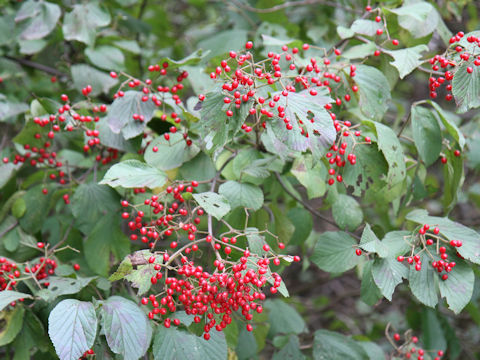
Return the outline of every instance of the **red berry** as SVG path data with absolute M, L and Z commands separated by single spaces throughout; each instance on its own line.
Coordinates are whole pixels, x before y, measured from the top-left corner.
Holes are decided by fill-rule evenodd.
M 357 256 L 361 256 L 362 254 L 362 253 L 361 249 L 358 249 L 358 247 L 355 251 L 355 252 Z
M 248 41 L 245 45 L 245 47 L 247 50 L 252 48 L 253 47 L 253 43 L 250 41 Z
M 80 265 L 78 264 L 74 264 L 73 267 L 75 271 L 79 271 L 80 269 Z
M 395 341 L 399 341 L 400 339 L 400 335 L 397 333 L 395 333 L 393 337 Z

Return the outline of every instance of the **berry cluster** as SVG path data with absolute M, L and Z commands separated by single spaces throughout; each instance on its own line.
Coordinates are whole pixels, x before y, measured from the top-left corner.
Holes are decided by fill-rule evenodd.
M 441 277 L 442 280 L 448 280 L 448 273 L 452 271 L 456 264 L 454 261 L 449 261 L 449 255 L 447 252 L 447 248 L 441 244 L 449 245 L 457 256 L 461 256 L 455 250 L 463 245 L 461 240 L 451 240 L 449 241 L 441 236 L 439 227 L 434 227 L 432 231 L 429 224 L 424 224 L 418 231 L 417 235 L 413 237 L 414 240 L 411 244 L 412 247 L 410 255 L 407 257 L 401 255 L 396 258 L 400 262 L 406 261 L 410 265 L 414 264 L 415 270 L 420 271 L 423 265 L 421 260 L 420 253 L 426 253 L 430 258 L 430 264 L 437 272 Z
M 418 337 L 414 336 L 411 336 L 411 332 L 410 330 L 405 333 L 404 338 L 404 342 L 400 345 L 395 344 L 400 342 L 402 337 L 399 333 L 394 333 L 393 338 L 394 342 L 389 338 L 390 342 L 395 348 L 395 354 L 396 358 L 409 359 L 424 360 L 426 354 L 427 358 L 431 358 L 435 355 L 434 360 L 440 360 L 444 354 L 444 350 L 432 351 L 425 350 L 420 347 L 416 347 L 419 341 Z
M 38 280 L 44 280 L 50 276 L 55 274 L 55 270 L 57 267 L 57 262 L 53 259 L 41 257 L 39 260 L 39 262 L 30 267 L 25 267 L 25 273 L 30 273 Z M 42 281 L 42 284 L 46 287 L 50 286 L 49 282 Z
M 21 275 L 21 274 L 16 263 L 12 262 L 2 256 L 0 259 L 0 291 L 9 290 L 13 290 L 13 286 L 17 283 L 15 279 L 18 279 Z

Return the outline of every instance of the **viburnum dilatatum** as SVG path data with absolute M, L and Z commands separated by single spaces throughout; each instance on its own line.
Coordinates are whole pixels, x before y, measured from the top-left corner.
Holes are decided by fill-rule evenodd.
M 429 359 L 438 360 L 442 359 L 445 354 L 444 350 L 426 350 L 420 346 L 418 337 L 413 335 L 411 328 L 402 334 L 396 333 L 391 334 L 391 324 L 388 322 L 385 332 L 387 339 L 394 349 L 392 356 L 399 359 L 405 359 L 420 360 Z

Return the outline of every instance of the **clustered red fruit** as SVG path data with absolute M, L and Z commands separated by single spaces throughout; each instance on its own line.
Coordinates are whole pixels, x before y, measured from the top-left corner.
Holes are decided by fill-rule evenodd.
M 17 283 L 15 279 L 18 279 L 21 275 L 20 271 L 16 263 L 12 262 L 2 256 L 0 259 L 0 291 L 9 290 L 13 290 L 13 286 Z
M 459 43 L 464 36 L 464 32 L 459 32 L 449 40 L 450 44 L 455 46 L 454 48 L 450 48 L 442 55 L 436 55 L 430 59 L 430 63 L 432 66 L 432 71 L 439 72 L 443 72 L 443 74 L 436 77 L 432 75 L 429 80 L 430 97 L 435 98 L 438 96 L 437 91 L 444 83 L 447 93 L 444 98 L 449 101 L 453 100 L 451 80 L 453 80 L 455 73 L 462 64 L 465 63 L 476 67 L 480 66 L 480 56 L 470 52 L 475 48 L 475 44 L 480 48 L 480 39 L 474 36 L 470 36 L 466 39 L 468 44 L 472 44 L 472 48 L 466 48 Z M 468 74 L 472 74 L 474 69 L 473 66 L 467 66 L 466 70 Z
M 392 344 L 395 348 L 395 358 L 408 359 L 424 360 L 426 353 L 428 358 L 435 356 L 432 360 L 440 360 L 444 354 L 444 350 L 432 351 L 425 350 L 420 347 L 416 347 L 416 343 L 417 345 L 419 340 L 417 336 L 411 336 L 411 332 L 410 330 L 405 333 L 404 338 L 404 342 L 400 345 L 395 344 L 401 341 L 401 337 L 400 334 L 396 333 L 393 336 L 393 340 Z
M 254 312 L 260 313 L 264 310 L 260 303 L 266 296 L 262 289 L 270 283 L 270 293 L 275 294 L 281 285 L 281 277 L 270 269 L 271 265 L 279 266 L 282 255 L 276 255 L 269 244 L 262 244 L 263 254 L 252 254 L 249 249 L 240 246 L 240 238 L 246 238 L 246 234 L 232 228 L 217 239 L 213 235 L 196 229 L 206 212 L 185 194 L 192 193 L 200 183 L 193 181 L 187 184 L 181 182 L 168 187 L 159 195 L 151 195 L 138 205 L 134 205 L 125 200 L 120 203 L 125 208 L 131 207 L 133 212 L 123 211 L 122 218 L 126 220 L 134 217 L 127 225 L 132 232 L 130 238 L 134 241 L 139 239 L 153 250 L 147 262 L 155 272 L 150 281 L 153 286 L 160 286 L 164 289 L 157 294 L 153 293 L 141 300 L 142 305 L 151 306 L 148 316 L 153 320 L 159 317 L 165 327 L 180 325 L 180 320 L 175 318 L 174 314 L 180 306 L 188 315 L 194 315 L 194 323 L 204 322 L 204 338 L 208 341 L 212 327 L 221 332 L 232 320 L 232 313 L 240 310 L 246 321 L 252 321 Z M 213 273 L 195 264 L 194 257 L 202 245 L 213 249 L 216 255 L 213 264 Z M 168 245 L 155 252 L 156 244 L 163 244 Z M 276 243 L 280 251 L 286 247 L 283 243 Z M 241 255 L 238 261 L 237 256 L 231 257 L 233 250 Z M 253 325 L 249 323 L 245 327 L 252 332 Z M 294 256 L 292 261 L 300 261 L 299 256 Z
M 55 270 L 57 267 L 57 262 L 53 259 L 41 257 L 39 260 L 39 262 L 30 267 L 25 267 L 25 273 L 30 273 L 34 275 L 37 280 L 44 280 L 50 276 L 55 274 Z M 48 287 L 50 282 L 45 282 L 41 283 L 46 287 Z
M 421 259 L 420 254 L 424 252 L 430 257 L 430 264 L 437 272 L 441 277 L 442 280 L 448 280 L 448 273 L 452 271 L 456 264 L 454 261 L 449 261 L 449 256 L 447 252 L 447 247 L 440 244 L 443 244 L 449 246 L 454 250 L 457 256 L 461 257 L 461 255 L 456 252 L 456 248 L 460 248 L 463 244 L 461 240 L 451 240 L 449 241 L 440 235 L 440 228 L 434 227 L 432 231 L 429 224 L 425 224 L 418 230 L 418 234 L 414 237 L 415 241 L 411 243 L 412 247 L 411 254 L 407 257 L 401 255 L 397 257 L 397 261 L 402 262 L 406 261 L 409 265 L 414 265 L 416 270 L 420 271 L 423 265 Z M 436 259 L 437 255 L 440 259 Z M 415 249 L 418 252 L 415 254 Z

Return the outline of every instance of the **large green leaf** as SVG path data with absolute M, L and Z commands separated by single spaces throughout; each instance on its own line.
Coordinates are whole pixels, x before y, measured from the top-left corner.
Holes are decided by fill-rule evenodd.
M 163 186 L 167 180 L 167 175 L 161 170 L 157 168 L 139 161 L 134 159 L 121 162 L 114 165 L 108 170 L 103 179 L 99 184 L 106 184 L 114 187 L 121 186 L 125 188 L 138 188 L 145 187 L 154 188 Z
M 221 185 L 218 190 L 220 195 L 224 196 L 230 204 L 232 209 L 239 207 L 244 207 L 256 210 L 260 209 L 262 207 L 264 198 L 262 190 L 258 187 L 254 185 L 246 183 L 242 183 L 235 181 L 228 181 Z
M 209 214 L 213 216 L 219 220 L 228 213 L 231 209 L 230 205 L 226 199 L 222 196 L 216 193 L 212 192 L 205 192 L 203 193 L 193 194 L 193 197 L 198 204 Z
M 463 149 L 465 145 L 465 138 L 463 134 L 457 126 L 453 120 L 451 114 L 444 111 L 436 102 L 429 100 L 428 103 L 433 106 L 437 113 L 440 119 L 448 132 L 458 143 L 461 149 Z
M 108 25 L 111 20 L 110 13 L 95 1 L 73 5 L 73 10 L 70 12 L 65 14 L 62 28 L 65 40 L 76 40 L 84 43 L 90 46 L 94 46 L 95 38 L 98 32 L 97 28 Z
M 351 236 L 344 232 L 339 231 L 337 232 L 325 232 L 319 235 L 312 255 L 310 259 L 314 263 L 322 270 L 335 273 L 340 273 L 348 270 L 356 266 L 359 261 L 359 257 L 355 253 L 354 245 L 356 245 L 356 241 Z
M 61 10 L 58 5 L 44 1 L 39 2 L 31 0 L 24 2 L 18 11 L 15 17 L 15 21 L 18 25 L 20 29 L 19 39 L 30 40 L 40 39 L 46 36 L 53 31 L 61 15 Z
M 107 117 L 107 122 L 113 133 L 117 134 L 121 132 L 125 139 L 130 139 L 138 135 L 143 133 L 146 125 L 151 119 L 153 117 L 156 106 L 152 101 L 142 102 L 143 93 L 139 91 L 126 91 L 123 97 L 118 97 L 112 104 L 109 109 Z M 144 117 L 144 121 L 134 120 L 133 116 L 135 113 Z
M 437 25 L 441 19 L 440 16 L 434 6 L 424 1 L 417 2 L 409 2 L 397 9 L 390 9 L 388 10 L 398 15 L 398 22 L 400 26 L 411 33 L 414 38 L 420 38 L 431 34 L 437 27 Z
M 201 49 L 196 50 L 196 51 L 184 58 L 179 60 L 174 60 L 170 58 L 166 57 L 159 60 L 158 59 L 158 63 L 163 65 L 163 64 L 167 63 L 168 65 L 168 69 L 170 70 L 190 65 L 195 65 L 199 63 L 205 56 L 209 54 L 209 53 L 208 49 L 206 52 Z
M 446 153 L 447 163 L 443 165 L 444 188 L 443 195 L 443 203 L 446 214 L 456 205 L 459 191 L 461 188 L 464 181 L 464 166 L 462 157 L 458 157 L 454 155 L 453 151 L 449 151 Z
M 150 165 L 162 170 L 170 170 L 179 167 L 184 163 L 192 159 L 199 153 L 200 149 L 195 145 L 187 146 L 187 145 L 183 137 L 179 132 L 174 134 L 170 134 L 170 138 L 168 141 L 163 137 L 158 137 L 150 143 L 148 147 L 145 151 L 145 161 Z M 152 151 L 154 147 L 158 148 L 156 152 Z
M 149 347 L 152 335 L 152 329 L 150 323 L 145 314 L 135 303 L 120 296 L 113 296 L 102 302 L 102 306 L 100 312 L 102 319 L 101 325 L 109 346 L 114 353 L 119 354 L 126 360 L 136 360 L 143 356 Z
M 458 107 L 458 112 L 463 113 L 473 108 L 476 108 L 480 106 L 480 68 L 472 63 L 470 62 L 464 62 L 457 70 L 452 81 L 452 92 Z M 474 70 L 471 74 L 466 71 L 469 66 Z
M 33 234 L 39 231 L 48 215 L 52 204 L 52 199 L 55 187 L 52 185 L 45 185 L 39 184 L 29 189 L 23 197 L 27 207 L 25 214 L 19 219 L 19 223 L 24 230 Z M 47 194 L 43 194 L 42 189 L 45 188 L 49 190 Z
M 63 295 L 74 294 L 78 293 L 81 289 L 88 285 L 88 284 L 97 277 L 90 277 L 84 278 L 80 277 L 76 278 L 78 279 L 55 276 L 48 277 L 48 281 L 50 284 L 48 288 L 40 290 L 36 295 L 48 302 L 52 302 L 56 298 Z
M 362 223 L 363 219 L 363 213 L 361 208 L 359 204 L 353 197 L 343 194 L 339 194 L 336 198 L 332 206 L 332 214 L 335 221 L 341 230 L 346 230 L 353 231 Z
M 403 278 L 408 278 L 408 269 L 404 265 L 400 263 L 394 258 L 384 258 L 382 259 L 375 259 L 372 268 L 372 274 L 375 282 L 377 286 L 381 291 L 384 296 L 390 301 L 392 300 L 392 297 L 395 287 L 402 282 Z
M 382 29 L 382 24 L 376 22 L 372 20 L 360 19 L 356 19 L 352 24 L 350 28 L 350 30 L 354 32 L 361 35 L 372 36 L 376 35 L 376 33 L 378 29 Z
M 385 257 L 389 252 L 389 248 L 381 241 L 378 238 L 375 234 L 371 229 L 370 225 L 367 223 L 362 233 L 361 239 L 359 244 L 361 249 L 368 252 L 373 253 L 377 253 L 381 257 Z
M 181 360 L 185 359 L 194 360 L 202 360 L 206 359 L 217 360 L 227 360 L 227 343 L 223 334 L 216 331 L 210 332 L 211 338 L 207 341 L 202 338 L 182 330 L 178 330 L 174 328 L 166 328 L 162 326 L 158 326 L 155 335 L 153 343 L 153 354 L 155 360 Z
M 376 304 L 382 297 L 382 293 L 376 284 L 373 276 L 372 271 L 373 261 L 367 261 L 362 269 L 361 295 L 361 300 L 368 305 L 372 306 Z
M 85 54 L 92 64 L 100 68 L 108 71 L 113 70 L 117 71 L 124 70 L 125 66 L 124 65 L 125 58 L 121 50 L 115 47 L 107 45 L 104 45 L 93 48 L 89 48 L 85 49 Z
M 424 252 L 420 256 L 422 263 L 421 271 L 417 271 L 414 265 L 410 266 L 409 275 L 409 286 L 414 296 L 422 303 L 430 307 L 434 307 L 438 302 L 438 297 L 436 289 L 436 285 L 438 278 L 435 274 L 435 270 L 429 263 L 430 258 Z
M 287 359 L 292 360 L 301 360 L 305 359 L 305 355 L 303 355 L 300 349 L 300 345 L 298 337 L 290 334 L 287 344 L 282 347 L 280 351 L 276 352 L 273 356 L 272 360 L 283 360 Z
M 103 92 L 104 93 L 108 93 L 109 90 L 118 83 L 118 80 L 110 77 L 109 75 L 90 66 L 85 64 L 77 64 L 70 67 L 74 87 L 79 91 L 89 85 L 92 87 L 91 96 L 96 96 Z
M 307 326 L 304 320 L 293 306 L 287 304 L 283 301 L 279 299 L 272 300 L 267 300 L 264 305 L 264 306 L 269 312 L 268 320 L 270 324 L 270 329 L 269 334 L 275 335 L 278 334 L 291 334 L 289 333 L 298 334 L 303 333 L 307 331 Z
M 342 57 L 343 57 L 350 60 L 355 59 L 363 59 L 373 54 L 377 48 L 376 44 L 373 42 L 369 41 L 369 42 L 358 45 L 353 46 L 349 48 L 344 52 L 342 53 Z
M 298 157 L 295 160 L 290 171 L 305 188 L 309 199 L 321 197 L 325 194 L 326 188 L 326 183 L 327 171 L 323 162 L 318 162 L 314 163 L 313 157 L 309 154 Z
M 107 277 L 113 256 L 117 260 L 121 259 L 130 252 L 130 241 L 126 235 L 122 232 L 119 221 L 119 216 L 114 216 L 111 215 L 98 218 L 87 238 L 84 244 L 84 251 L 86 260 L 90 268 L 96 273 Z
M 363 348 L 363 347 L 353 340 L 341 334 L 325 330 L 318 330 L 314 333 L 313 350 L 313 359 L 316 360 L 332 359 L 353 360 L 369 360 L 369 357 Z
M 61 360 L 76 360 L 86 351 L 92 347 L 96 336 L 97 328 L 97 319 L 93 304 L 89 302 L 83 302 L 73 299 L 69 299 L 59 302 L 51 312 L 48 319 L 48 333 L 54 345 L 57 354 Z
M 442 150 L 442 137 L 439 125 L 433 113 L 427 108 L 420 106 L 411 106 L 411 113 L 412 131 L 415 145 L 422 161 L 423 161 L 427 167 L 437 161 L 441 150 Z
M 402 79 L 409 74 L 424 62 L 419 59 L 423 56 L 421 53 L 428 50 L 428 46 L 424 44 L 416 46 L 399 50 L 388 50 L 384 52 L 393 57 L 394 61 L 389 63 L 394 66 L 398 70 L 400 79 Z
M 450 309 L 456 314 L 460 313 L 463 309 L 470 301 L 472 297 L 475 280 L 475 276 L 471 267 L 463 261 L 456 261 L 456 266 L 448 275 L 448 279 L 444 281 L 443 280 L 439 281 L 439 287 L 441 296 L 445 298 Z
M 25 299 L 31 299 L 32 297 L 31 295 L 11 290 L 0 291 L 0 311 L 1 311 L 12 302 L 22 298 Z
M 24 318 L 25 310 L 24 306 L 16 306 L 16 307 L 7 311 L 2 311 L 0 314 L 0 346 L 4 347 L 3 346 L 12 342 L 20 331 L 22 327 Z
M 380 70 L 370 66 L 362 65 L 357 65 L 357 73 L 355 80 L 359 88 L 358 95 L 359 93 L 359 101 L 360 109 L 365 116 L 374 120 L 381 120 L 388 108 L 388 104 L 391 98 L 390 87 L 388 81 Z

